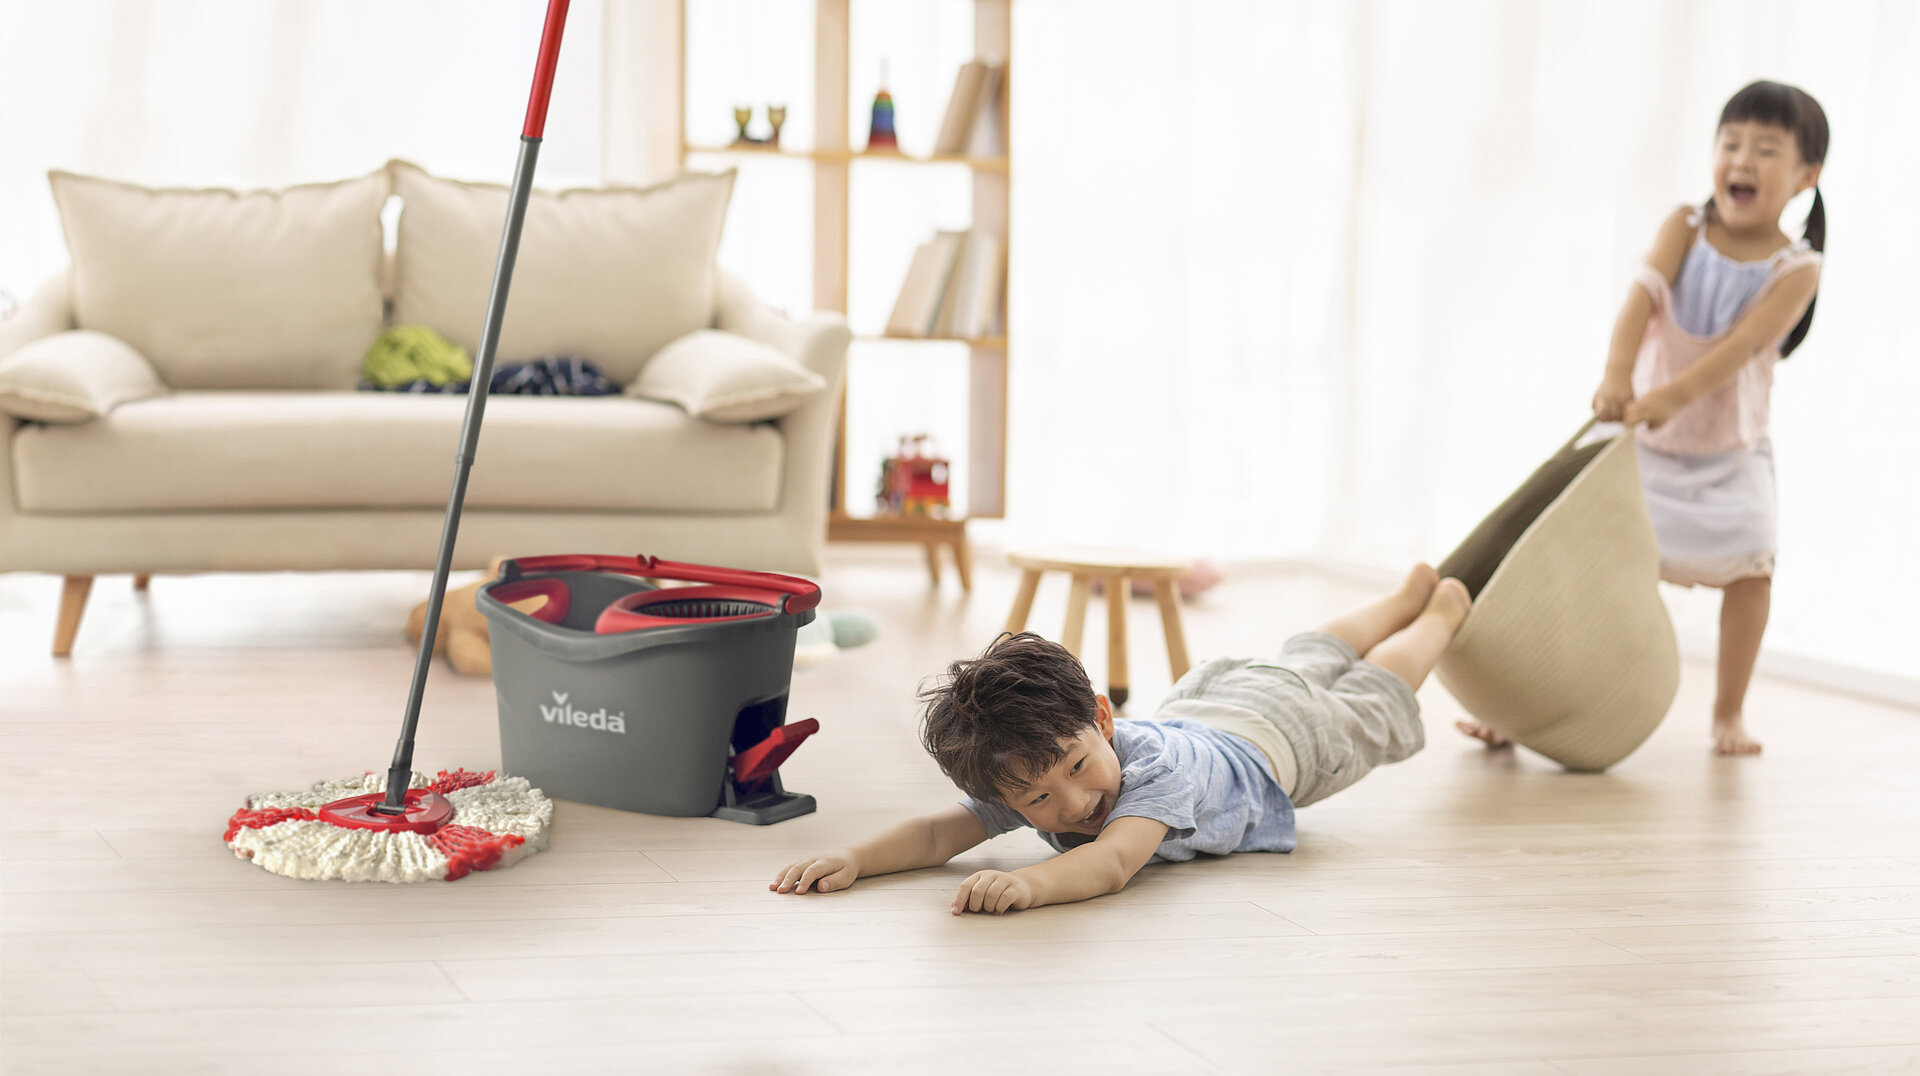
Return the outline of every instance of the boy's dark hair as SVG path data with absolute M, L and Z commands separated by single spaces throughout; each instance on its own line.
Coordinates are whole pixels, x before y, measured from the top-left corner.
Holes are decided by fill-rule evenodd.
M 1065 756 L 1062 744 L 1098 722 L 1098 709 L 1090 680 L 1080 662 L 1061 645 L 1025 632 L 1001 635 L 975 659 L 954 661 L 932 685 L 922 687 L 918 697 L 923 704 L 922 743 L 943 771 L 966 794 L 982 801 L 1001 800 L 1003 784 L 1029 781 Z
M 1827 154 L 1829 138 L 1828 122 L 1823 109 L 1813 97 L 1797 87 L 1769 81 L 1756 81 L 1738 91 L 1724 106 L 1719 121 L 1720 128 L 1731 122 L 1754 122 L 1781 127 L 1793 135 L 1802 160 L 1809 165 L 1823 164 Z M 1824 251 L 1825 221 L 1823 200 L 1816 184 L 1803 235 L 1814 251 Z M 1790 355 L 1807 335 L 1813 316 L 1817 295 L 1781 346 L 1781 359 Z M 1711 208 L 1714 200 L 1710 197 L 1706 207 Z

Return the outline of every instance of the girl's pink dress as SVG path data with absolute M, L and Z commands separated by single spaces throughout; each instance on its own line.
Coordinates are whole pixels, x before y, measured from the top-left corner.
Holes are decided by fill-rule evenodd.
M 1659 430 L 1640 430 L 1637 439 L 1643 484 L 1662 554 L 1662 578 L 1678 584 L 1720 586 L 1745 578 L 1772 577 L 1776 551 L 1776 500 L 1773 458 L 1768 425 L 1774 365 L 1780 360 L 1778 341 L 1755 354 L 1730 381 L 1685 407 Z M 1800 240 L 1761 262 L 1740 262 L 1727 257 L 1706 241 L 1704 213 L 1698 215 L 1699 232 L 1673 287 L 1653 267 L 1641 265 L 1634 280 L 1650 294 L 1654 307 L 1631 379 L 1636 396 L 1644 395 L 1684 372 L 1721 340 L 1744 311 L 1787 273 L 1822 258 Z

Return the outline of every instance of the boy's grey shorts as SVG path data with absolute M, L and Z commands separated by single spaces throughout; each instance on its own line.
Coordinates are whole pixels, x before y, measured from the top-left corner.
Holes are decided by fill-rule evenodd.
M 1275 725 L 1293 751 L 1298 771 L 1296 786 L 1287 792 L 1295 807 L 1302 807 L 1346 788 L 1377 766 L 1406 759 L 1425 745 L 1417 698 L 1405 682 L 1382 667 L 1360 659 L 1350 646 L 1332 635 L 1312 631 L 1289 639 L 1275 659 L 1217 659 L 1200 665 L 1177 683 L 1156 716 L 1167 718 L 1187 716 L 1206 722 L 1203 710 L 1212 704 L 1254 712 Z M 1193 699 L 1194 708 L 1181 704 L 1183 699 Z

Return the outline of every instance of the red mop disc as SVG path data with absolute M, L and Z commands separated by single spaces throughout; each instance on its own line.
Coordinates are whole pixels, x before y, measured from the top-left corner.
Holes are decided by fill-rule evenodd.
M 225 839 L 238 857 L 250 859 L 271 872 L 297 878 L 397 882 L 457 879 L 473 871 L 501 868 L 545 847 L 552 803 L 524 779 L 458 770 L 441 772 L 435 777 L 414 773 L 406 796 L 407 812 L 396 820 L 371 813 L 370 807 L 384 797 L 385 773 L 320 783 L 307 791 L 257 794 L 230 819 Z
M 424 834 L 434 833 L 452 819 L 455 810 L 450 802 L 437 793 L 422 789 L 409 789 L 404 795 L 401 813 L 391 815 L 376 811 L 375 806 L 385 802 L 384 792 L 351 797 L 328 804 L 319 810 L 318 819 L 341 827 L 410 832 Z

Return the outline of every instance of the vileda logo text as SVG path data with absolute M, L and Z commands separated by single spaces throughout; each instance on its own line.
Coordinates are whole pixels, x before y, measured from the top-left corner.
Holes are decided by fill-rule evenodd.
M 540 705 L 542 716 L 546 722 L 625 734 L 624 712 L 609 714 L 605 708 L 588 711 L 574 708 L 569 704 L 570 693 L 551 692 L 555 705 Z

